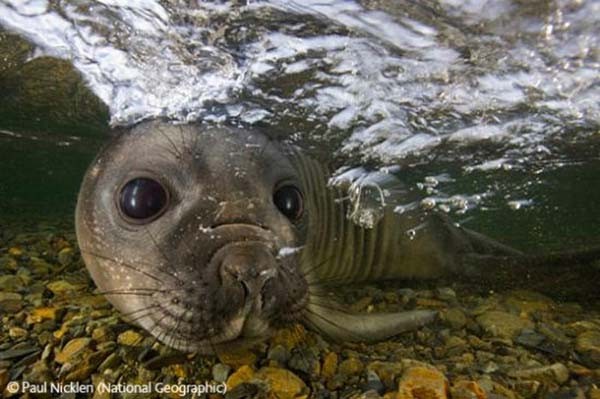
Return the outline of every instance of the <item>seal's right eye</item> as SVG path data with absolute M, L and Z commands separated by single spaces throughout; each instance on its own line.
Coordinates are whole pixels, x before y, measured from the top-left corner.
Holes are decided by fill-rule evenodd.
M 121 190 L 118 203 L 122 214 L 133 221 L 139 223 L 147 223 L 157 218 L 166 208 L 169 197 L 167 191 L 162 184 L 155 180 L 150 178 L 140 177 L 131 180 L 124 185 Z

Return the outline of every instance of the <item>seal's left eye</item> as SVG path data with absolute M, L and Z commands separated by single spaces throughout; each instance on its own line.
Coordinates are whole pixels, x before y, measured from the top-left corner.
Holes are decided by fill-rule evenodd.
M 292 185 L 285 185 L 276 190 L 273 196 L 273 201 L 277 208 L 289 219 L 293 221 L 297 221 L 302 217 L 304 209 L 303 197 L 299 189 Z
M 166 207 L 168 200 L 168 193 L 161 183 L 151 178 L 136 178 L 126 183 L 121 190 L 119 200 L 119 206 L 122 213 L 127 217 L 137 222 L 149 222 L 159 216 Z

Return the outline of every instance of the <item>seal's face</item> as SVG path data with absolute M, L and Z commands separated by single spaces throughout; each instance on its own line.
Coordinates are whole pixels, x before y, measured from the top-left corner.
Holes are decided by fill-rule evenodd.
M 87 172 L 79 196 L 76 219 L 78 240 L 87 266 L 95 282 L 115 307 L 168 345 L 184 350 L 207 352 L 222 344 L 262 337 L 275 322 L 296 317 L 305 305 L 308 285 L 299 270 L 297 251 L 289 249 L 302 247 L 307 214 L 303 207 L 303 188 L 294 168 L 279 147 L 263 135 L 227 129 L 207 129 L 197 126 L 151 122 L 139 125 L 118 137 L 101 152 Z

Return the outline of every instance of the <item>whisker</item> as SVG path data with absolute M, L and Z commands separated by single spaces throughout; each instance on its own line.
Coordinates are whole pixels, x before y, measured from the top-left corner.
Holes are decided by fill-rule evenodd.
M 310 274 L 316 270 L 321 267 L 332 259 L 333 259 L 335 255 L 333 255 L 316 264 L 304 270 L 301 268 L 300 272 L 303 278 L 308 278 Z
M 166 263 L 166 265 L 170 268 L 173 275 L 176 278 L 177 271 L 175 270 L 173 265 L 171 261 L 166 255 L 161 247 L 158 243 L 157 241 L 150 231 L 148 227 L 145 227 L 145 232 L 147 233 L 155 247 L 156 247 L 160 254 L 163 258 Z
M 183 158 L 183 155 L 177 147 L 176 145 L 169 135 L 170 134 L 165 133 L 162 127 L 158 127 L 157 130 L 169 143 L 172 147 L 172 148 L 176 155 L 176 159 L 178 160 Z
M 112 262 L 113 263 L 121 265 L 144 275 L 162 284 L 164 282 L 160 278 L 144 270 L 142 270 L 126 262 L 112 258 L 108 256 L 81 248 L 80 247 L 80 252 L 89 254 L 95 257 Z M 174 278 L 178 280 L 177 276 L 170 274 L 159 268 L 160 272 L 170 277 Z M 144 265 L 155 267 L 155 265 L 151 265 L 147 263 L 143 262 L 137 262 Z

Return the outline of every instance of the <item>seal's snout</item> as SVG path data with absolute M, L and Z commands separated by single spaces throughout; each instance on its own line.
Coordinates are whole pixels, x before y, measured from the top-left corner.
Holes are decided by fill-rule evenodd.
M 259 296 L 268 281 L 276 277 L 277 273 L 276 265 L 270 261 L 271 256 L 260 256 L 263 251 L 255 252 L 248 252 L 244 251 L 240 253 L 236 251 L 225 256 L 220 266 L 220 272 L 222 281 L 224 285 L 240 283 L 244 291 L 245 301 L 251 301 Z

